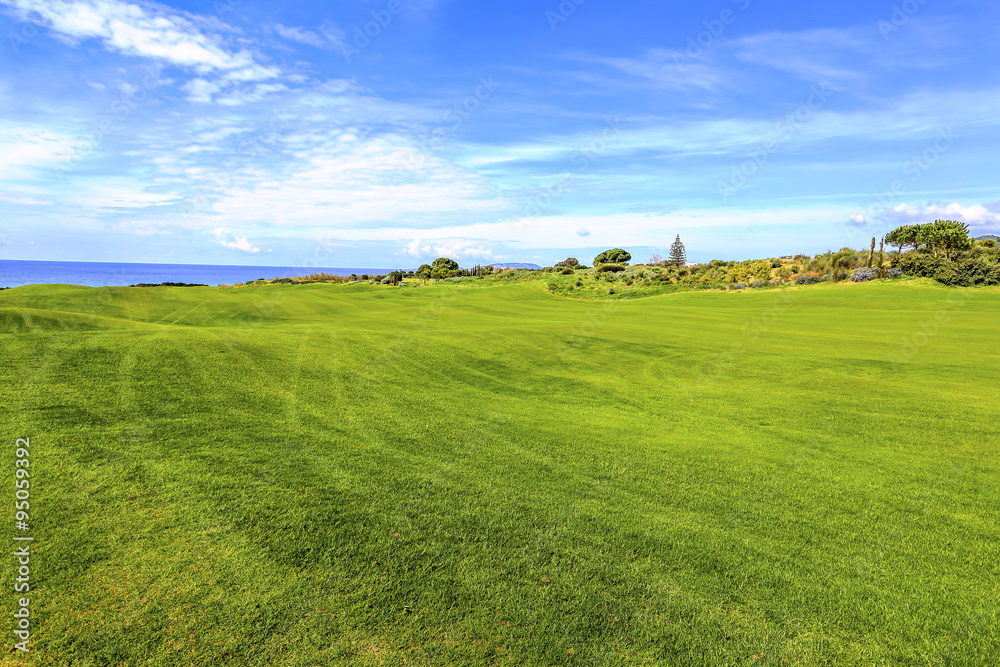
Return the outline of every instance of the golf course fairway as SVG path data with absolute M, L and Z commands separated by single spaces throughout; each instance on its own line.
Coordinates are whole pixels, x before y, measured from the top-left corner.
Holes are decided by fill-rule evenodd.
M 1000 289 L 951 289 L 923 280 L 736 291 L 700 291 L 629 300 L 580 301 L 552 295 L 540 283 L 485 286 L 445 281 L 420 287 L 315 284 L 214 287 L 102 288 L 42 285 L 0 291 L 0 336 L 8 544 L 15 535 L 15 440 L 30 440 L 30 592 L 16 594 L 17 558 L 3 558 L 5 664 L 97 666 L 242 665 L 1000 665 Z M 15 651 L 18 598 L 30 597 L 31 652 Z

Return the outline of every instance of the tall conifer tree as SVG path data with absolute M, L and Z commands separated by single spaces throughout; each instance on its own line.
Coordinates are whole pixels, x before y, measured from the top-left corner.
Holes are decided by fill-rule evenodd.
M 678 234 L 675 241 L 670 248 L 669 259 L 672 264 L 677 267 L 682 267 L 686 262 L 686 253 L 685 248 Z

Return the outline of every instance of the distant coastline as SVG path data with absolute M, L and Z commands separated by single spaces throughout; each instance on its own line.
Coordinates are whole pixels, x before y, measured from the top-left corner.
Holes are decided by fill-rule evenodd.
M 266 279 L 301 276 L 317 273 L 325 273 L 342 276 L 369 274 L 384 274 L 394 269 L 376 268 L 266 266 L 183 264 L 127 263 L 63 261 L 0 260 L 0 287 L 16 287 L 38 284 L 69 284 L 93 287 L 114 286 L 125 286 L 142 283 L 155 284 L 168 282 L 201 283 L 212 285 L 252 281 L 261 278 Z

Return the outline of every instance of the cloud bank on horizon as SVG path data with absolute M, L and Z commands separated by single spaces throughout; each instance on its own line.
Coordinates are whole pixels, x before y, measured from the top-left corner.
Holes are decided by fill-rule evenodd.
M 645 0 L 514 2 L 493 6 L 455 0 L 388 0 L 288 6 L 244 0 L 163 3 L 120 0 L 0 0 L 0 240 L 5 258 L 338 266 L 409 266 L 446 254 L 463 263 L 517 261 L 545 263 L 614 246 L 629 248 L 637 259 L 665 250 L 680 233 L 694 259 L 755 257 L 861 246 L 898 224 L 945 218 L 963 220 L 978 234 L 1000 231 L 1000 189 L 994 176 L 1000 136 L 1000 87 L 993 27 L 1000 18 L 1000 6 L 983 2 L 844 3 L 819 7 L 774 0 L 721 0 L 713 5 Z

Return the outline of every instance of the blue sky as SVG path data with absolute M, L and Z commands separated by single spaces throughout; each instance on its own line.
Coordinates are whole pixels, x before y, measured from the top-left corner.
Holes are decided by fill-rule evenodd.
M 115 0 L 12 0 L 0 4 L 0 257 L 26 259 L 322 266 L 412 266 L 445 254 L 465 265 L 497 261 L 552 262 L 572 255 L 586 261 L 607 247 L 627 247 L 637 261 L 662 253 L 679 233 L 692 259 L 738 259 L 860 246 L 898 224 L 944 218 L 966 220 L 977 234 L 1000 231 L 1000 83 L 997 3 L 934 1 L 813 3 L 743 0 L 697 3 L 584 0 L 488 3 L 441 0 L 391 0 L 278 3 L 236 0 L 163 4 Z

